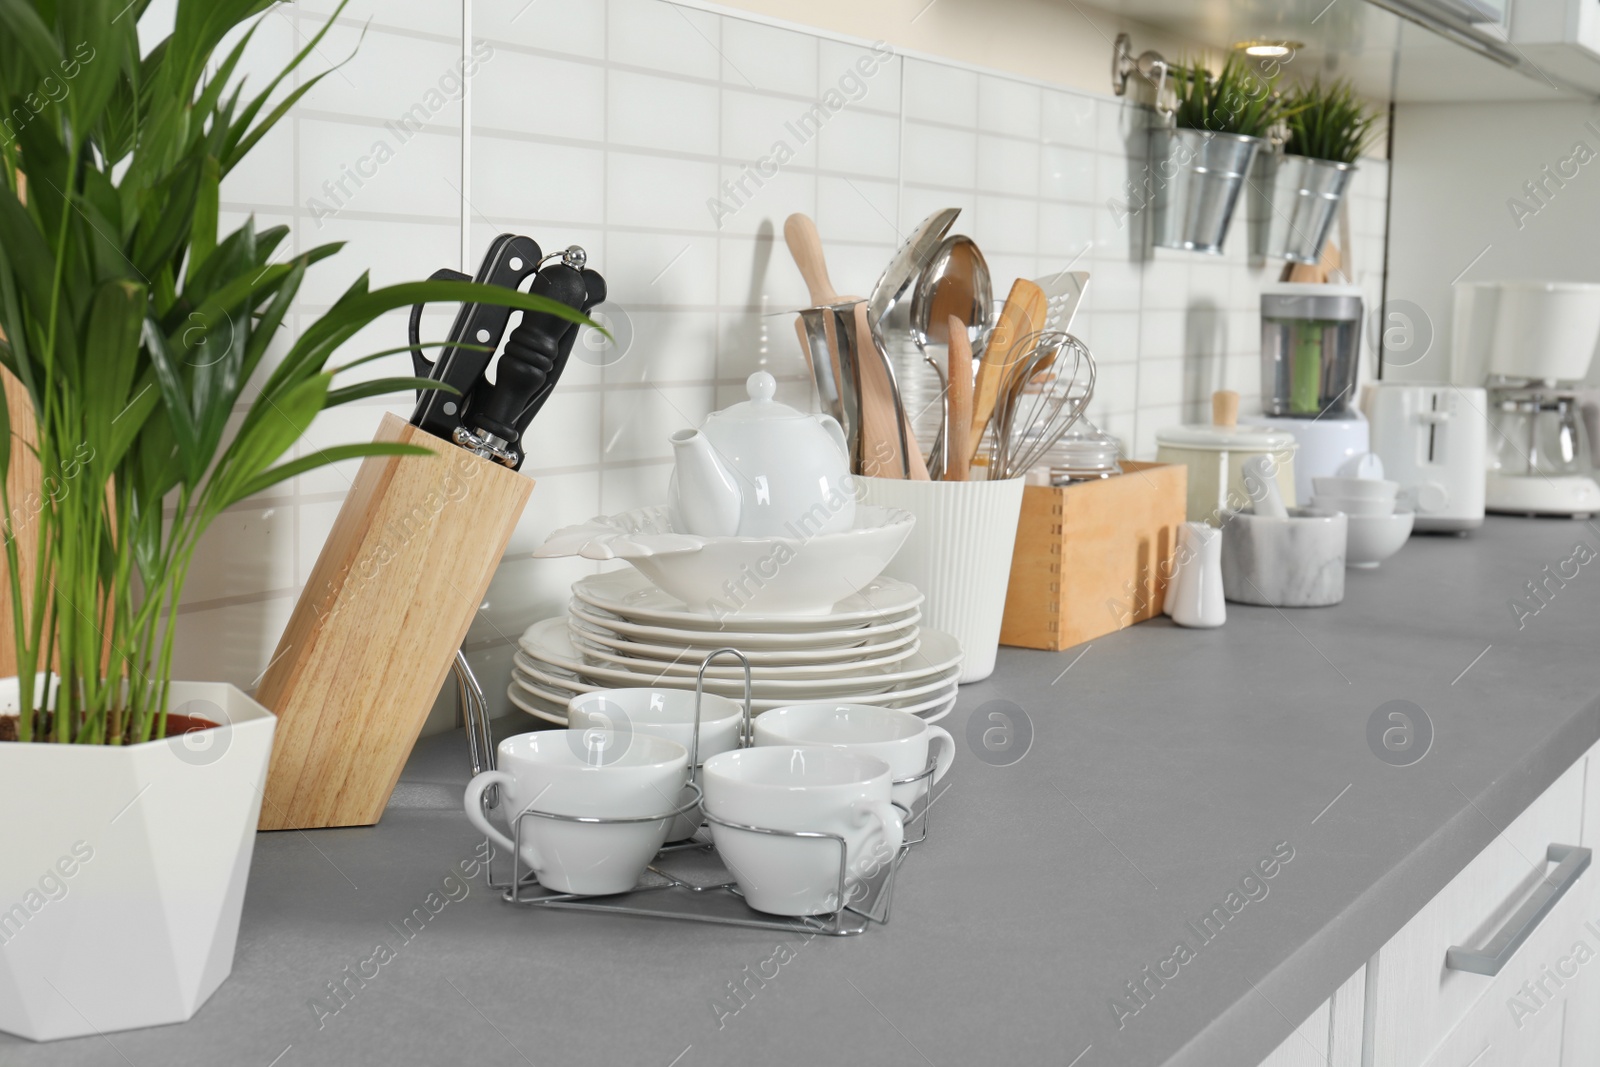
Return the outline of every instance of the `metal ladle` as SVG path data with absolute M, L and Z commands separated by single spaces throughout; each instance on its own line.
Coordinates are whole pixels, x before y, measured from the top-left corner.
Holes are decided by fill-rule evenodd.
M 929 344 L 948 345 L 948 317 L 953 314 L 964 323 L 974 359 L 981 358 L 990 330 L 990 315 L 993 304 L 992 280 L 986 260 L 975 242 L 963 235 L 951 235 L 942 241 L 921 273 L 913 292 L 910 310 L 910 332 L 925 361 L 932 366 L 940 381 L 941 421 L 939 434 L 929 456 L 929 467 L 948 473 L 944 446 L 948 431 L 946 406 L 943 402 L 948 386 L 944 370 L 928 350 Z

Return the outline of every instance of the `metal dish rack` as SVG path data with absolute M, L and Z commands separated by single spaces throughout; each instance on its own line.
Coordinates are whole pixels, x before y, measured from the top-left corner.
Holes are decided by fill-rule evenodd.
M 695 728 L 691 737 L 689 799 L 670 811 L 642 817 L 614 818 L 570 815 L 528 808 L 518 814 L 511 829 L 515 847 L 508 877 L 496 877 L 494 849 L 485 868 L 485 884 L 510 904 L 551 909 L 625 914 L 835 936 L 851 936 L 888 921 L 895 873 L 910 848 L 925 841 L 936 759 L 931 754 L 927 767 L 917 775 L 893 781 L 892 785 L 928 784 L 909 808 L 897 802 L 908 835 L 895 855 L 870 866 L 857 881 L 848 877 L 846 840 L 828 832 L 784 830 L 732 822 L 703 811 L 704 819 L 725 828 L 750 833 L 801 838 L 831 839 L 839 848 L 839 878 L 834 899 L 843 905 L 832 914 L 797 917 L 776 916 L 754 910 L 745 902 L 730 871 L 721 861 L 704 825 L 689 840 L 663 846 L 633 891 L 599 898 L 555 891 L 543 887 L 521 863 L 522 830 L 530 817 L 591 825 L 660 822 L 691 811 L 701 803 L 698 751 L 700 709 L 705 671 L 718 656 L 734 656 L 744 668 L 744 715 L 739 741 L 741 749 L 754 745 L 751 705 L 751 671 L 747 658 L 735 648 L 720 648 L 706 655 L 697 674 Z M 463 654 L 458 652 L 454 667 L 468 738 L 474 776 L 495 767 L 495 745 L 484 695 Z M 492 786 L 483 796 L 488 811 L 498 806 L 498 789 Z

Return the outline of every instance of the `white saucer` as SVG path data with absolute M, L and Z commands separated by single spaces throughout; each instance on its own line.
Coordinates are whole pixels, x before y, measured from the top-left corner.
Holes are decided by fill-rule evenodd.
M 875 694 L 851 694 L 847 696 L 813 697 L 803 694 L 786 694 L 782 697 L 754 696 L 751 702 L 754 713 L 759 713 L 790 704 L 827 700 L 898 708 L 915 713 L 934 709 L 943 701 L 954 696 L 959 682 L 960 668 L 958 663 L 937 677 L 921 685 L 903 687 Z M 512 670 L 513 683 L 527 692 L 563 709 L 574 695 L 613 687 L 593 684 L 557 668 L 528 666 L 519 661 Z M 674 679 L 660 686 L 664 688 L 691 688 Z M 723 694 L 737 700 L 742 698 L 742 686 L 740 692 Z
M 568 606 L 570 615 L 588 624 L 655 643 L 708 649 L 730 646 L 745 650 L 761 650 L 846 649 L 860 644 L 865 640 L 895 633 L 920 622 L 920 612 L 914 608 L 906 614 L 869 626 L 863 625 L 808 633 L 689 630 L 631 622 L 575 599 Z
M 630 621 L 684 629 L 721 631 L 731 624 L 752 632 L 802 633 L 841 628 L 852 623 L 869 623 L 904 614 L 924 602 L 924 594 L 908 583 L 881 576 L 864 586 L 860 592 L 837 603 L 833 611 L 823 615 L 796 615 L 741 613 L 722 617 L 690 609 L 686 604 L 660 590 L 639 572 L 631 569 L 586 576 L 573 583 L 573 595 L 580 600 Z
M 546 698 L 534 696 L 517 683 L 508 687 L 507 696 L 518 709 L 538 719 L 563 727 L 568 725 L 567 715 L 550 709 L 561 705 L 542 706 L 551 702 Z M 947 697 L 928 702 L 926 712 L 917 710 L 920 706 L 903 709 L 919 715 L 925 722 L 933 723 L 948 717 L 958 699 L 953 692 Z
M 817 665 L 826 662 L 855 662 L 889 653 L 915 643 L 919 640 L 917 621 L 910 621 L 901 628 L 854 643 L 832 647 L 806 647 L 787 649 L 743 649 L 752 666 L 782 666 Z M 576 615 L 568 615 L 568 627 L 576 644 L 590 644 L 612 650 L 615 654 L 640 660 L 681 661 L 690 647 L 683 644 L 658 644 L 620 634 Z M 701 648 L 701 656 L 711 645 Z
M 936 678 L 961 662 L 961 650 L 953 636 L 924 628 L 920 633 L 920 646 L 915 654 L 895 663 L 873 666 L 844 664 L 828 665 L 807 677 L 787 678 L 753 678 L 754 693 L 778 698 L 792 692 L 807 694 L 807 698 L 828 699 L 859 692 L 881 692 L 890 687 L 907 687 Z M 692 684 L 692 677 L 678 677 L 664 670 L 637 670 L 586 663 L 574 647 L 563 618 L 555 618 L 534 624 L 520 637 L 516 663 L 524 670 L 557 667 L 582 680 L 603 682 L 622 687 Z M 717 692 L 742 691 L 742 671 L 735 677 L 706 677 L 706 690 Z
M 683 649 L 675 659 L 640 658 L 626 655 L 586 639 L 580 631 L 568 628 L 566 632 L 573 648 L 586 664 L 641 673 L 678 675 L 693 677 L 699 673 L 704 657 Z M 823 678 L 835 676 L 841 669 L 864 669 L 895 665 L 913 656 L 919 649 L 920 641 L 914 634 L 911 640 L 883 654 L 836 663 L 804 663 L 784 665 L 751 664 L 752 677 L 757 680 L 773 680 L 787 678 Z M 743 668 L 731 657 L 720 657 L 705 669 L 707 677 L 738 679 L 743 678 Z

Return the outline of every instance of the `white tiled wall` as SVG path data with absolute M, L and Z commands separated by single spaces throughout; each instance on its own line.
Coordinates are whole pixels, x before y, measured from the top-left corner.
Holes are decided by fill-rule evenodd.
M 1250 265 L 1242 208 L 1223 257 L 1143 249 L 1138 222 L 1109 207 L 1141 164 L 1148 113 L 1109 96 L 1087 95 L 658 0 L 354 0 L 317 50 L 313 70 L 356 56 L 324 79 L 224 188 L 229 218 L 291 223 L 296 250 L 338 239 L 347 247 L 308 282 L 296 324 L 306 324 L 364 269 L 376 284 L 419 278 L 442 266 L 471 269 L 495 233 L 521 231 L 549 250 L 578 242 L 604 276 L 634 335 L 627 356 L 604 369 L 573 358 L 555 400 L 533 425 L 526 469 L 539 483 L 468 642 L 493 701 L 503 700 L 512 642 L 529 622 L 562 611 L 570 581 L 593 565 L 528 557 L 553 527 L 662 499 L 669 470 L 668 434 L 742 394 L 742 378 L 760 366 L 774 371 L 790 403 L 812 402 L 790 315 L 765 316 L 809 302 L 780 235 L 784 217 L 799 210 L 816 218 L 837 290 L 865 295 L 909 228 L 938 207 L 961 206 L 957 227 L 984 247 L 1001 298 L 1014 278 L 1087 268 L 1093 280 L 1075 327 L 1101 364 L 1092 418 L 1146 457 L 1157 427 L 1202 416 L 1211 389 L 1257 393 L 1257 292 L 1279 265 Z M 182 674 L 250 683 L 261 671 L 349 484 L 351 466 L 309 474 L 224 517 L 207 543 L 185 606 Z M 1350 204 L 1356 269 L 1373 302 L 1380 296 L 1386 164 L 1363 163 Z M 268 13 L 252 70 L 264 73 L 312 37 L 331 0 L 306 0 Z M 383 410 L 410 411 L 399 399 L 330 412 L 313 429 L 314 444 L 369 439 Z M 404 318 L 393 314 L 356 340 L 351 356 L 403 342 Z M 790 158 L 734 196 L 746 166 L 776 153 Z M 815 130 L 803 117 L 828 100 L 844 103 Z M 442 338 L 451 313 L 430 314 L 425 335 Z M 410 373 L 402 355 L 361 373 Z M 396 125 L 406 112 L 427 118 L 420 133 Z M 463 56 L 476 55 L 478 69 L 461 85 Z

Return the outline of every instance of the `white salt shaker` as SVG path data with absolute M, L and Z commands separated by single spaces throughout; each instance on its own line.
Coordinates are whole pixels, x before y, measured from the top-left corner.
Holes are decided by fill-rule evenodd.
M 1178 528 L 1177 543 L 1173 559 L 1173 572 L 1168 582 L 1163 609 L 1180 627 L 1211 628 L 1223 625 L 1226 616 L 1221 567 L 1221 550 L 1223 531 L 1203 522 L 1184 522 Z

